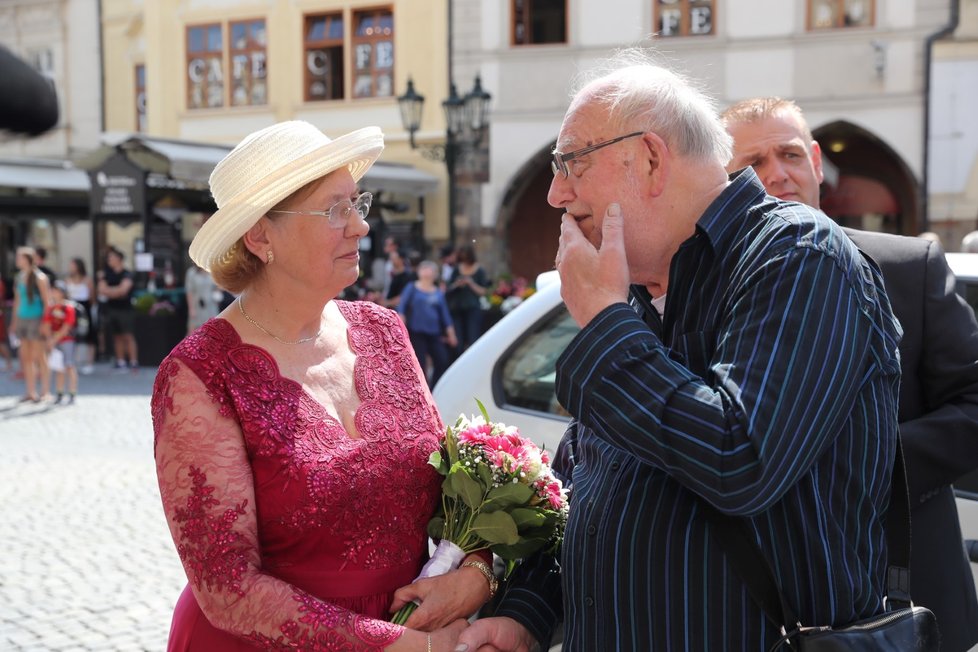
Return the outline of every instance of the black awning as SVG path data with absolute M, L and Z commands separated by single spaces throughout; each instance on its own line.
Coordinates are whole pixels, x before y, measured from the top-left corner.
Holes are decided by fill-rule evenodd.
M 3 46 L 0 46 L 0 129 L 34 136 L 41 134 L 58 124 L 59 114 L 57 95 L 52 81 L 39 73 Z

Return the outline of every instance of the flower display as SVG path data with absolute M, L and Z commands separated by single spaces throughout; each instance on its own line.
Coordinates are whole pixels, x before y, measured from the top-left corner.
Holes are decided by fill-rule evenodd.
M 486 295 L 489 308 L 499 308 L 503 314 L 507 313 L 535 292 L 534 287 L 523 277 L 516 277 L 502 276 Z
M 481 415 L 468 418 L 461 414 L 453 426 L 448 427 L 441 447 L 430 455 L 429 462 L 443 476 L 441 505 L 428 525 L 428 535 L 441 542 L 417 579 L 434 576 L 456 568 L 466 555 L 487 549 L 507 562 L 507 575 L 518 561 L 542 549 L 556 549 L 561 542 L 568 509 L 567 491 L 551 469 L 549 453 L 520 435 L 517 428 L 490 421 L 483 404 L 477 400 Z M 403 624 L 416 607 L 417 603 L 410 603 L 396 613 L 393 622 Z

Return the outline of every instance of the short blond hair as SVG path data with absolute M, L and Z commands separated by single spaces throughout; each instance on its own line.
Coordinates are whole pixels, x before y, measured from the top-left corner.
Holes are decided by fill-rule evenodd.
M 783 113 L 789 113 L 795 115 L 798 119 L 807 143 L 811 143 L 814 139 L 801 108 L 794 101 L 775 96 L 746 99 L 736 103 L 721 112 L 720 118 L 726 128 L 734 124 L 749 124 L 777 116 Z

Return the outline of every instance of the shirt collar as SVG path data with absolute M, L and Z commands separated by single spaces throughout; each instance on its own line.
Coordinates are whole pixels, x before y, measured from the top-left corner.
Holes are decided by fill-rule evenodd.
M 741 221 L 730 218 L 745 214 L 750 207 L 759 203 L 766 197 L 765 188 L 751 166 L 730 174 L 728 185 L 709 206 L 697 222 L 697 231 L 703 233 L 715 251 L 724 249 L 723 243 L 741 228 Z

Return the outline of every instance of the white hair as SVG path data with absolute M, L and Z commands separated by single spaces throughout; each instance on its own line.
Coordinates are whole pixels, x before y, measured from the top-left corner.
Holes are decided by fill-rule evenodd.
M 625 131 L 636 129 L 655 132 L 672 148 L 681 155 L 714 161 L 725 167 L 732 157 L 732 139 L 719 118 L 716 101 L 694 86 L 690 80 L 660 64 L 649 49 L 631 48 L 618 52 L 611 58 L 579 80 L 575 98 L 582 98 L 607 108 L 610 123 Z

